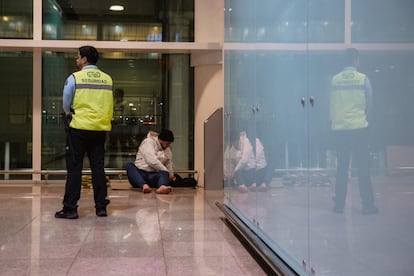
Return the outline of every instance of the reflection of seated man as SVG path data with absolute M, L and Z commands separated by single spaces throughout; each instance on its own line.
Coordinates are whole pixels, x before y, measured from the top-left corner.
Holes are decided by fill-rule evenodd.
M 120 145 L 120 151 L 123 152 L 128 149 L 128 136 L 127 129 L 125 125 L 125 117 L 124 117 L 126 109 L 127 104 L 124 100 L 124 93 L 123 89 L 117 89 L 113 92 L 114 100 L 114 108 L 112 124 L 112 129 L 109 135 L 109 152 L 110 156 L 109 161 L 109 167 L 116 167 L 116 158 L 119 153 L 119 148 L 118 141 Z
M 174 140 L 173 132 L 169 130 L 163 130 L 157 137 L 156 133 L 150 131 L 147 136 L 140 145 L 137 152 L 135 162 L 126 163 L 127 176 L 131 185 L 136 188 L 142 188 L 143 193 L 150 193 L 152 188 L 156 188 L 156 193 L 165 194 L 171 193 L 172 189 L 168 182 L 175 180 L 172 164 L 172 153 L 169 147 Z
M 243 193 L 247 193 L 250 187 L 255 181 L 255 175 L 256 163 L 254 151 L 253 147 L 245 131 L 243 131 L 238 134 L 233 134 L 232 137 L 233 144 L 238 152 L 238 162 L 236 166 L 233 171 L 232 176 L 236 181 L 238 186 L 238 190 Z
M 255 177 L 255 181 L 256 182 L 251 185 L 251 190 L 255 190 L 258 186 L 258 190 L 264 192 L 267 190 L 268 186 L 271 181 L 271 175 L 269 171 L 269 169 L 266 158 L 265 151 L 262 141 L 257 137 L 256 136 L 255 147 L 256 166 Z
M 231 187 L 235 185 L 235 179 L 233 175 L 233 172 L 240 158 L 240 157 L 237 150 L 233 144 L 234 143 L 229 143 L 226 147 L 224 153 L 224 182 L 226 187 Z

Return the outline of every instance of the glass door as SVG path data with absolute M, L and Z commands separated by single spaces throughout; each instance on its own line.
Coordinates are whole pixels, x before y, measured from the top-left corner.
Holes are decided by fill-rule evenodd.
M 256 191 L 257 185 L 255 180 L 256 170 L 256 161 L 255 156 L 256 142 L 256 125 L 260 111 L 260 107 L 256 100 L 256 68 L 256 53 L 252 51 L 228 52 L 226 56 L 226 72 L 231 71 L 231 76 L 227 81 L 225 96 L 226 105 L 225 116 L 225 122 L 226 126 L 225 133 L 224 161 L 225 183 L 226 190 L 229 201 L 229 205 L 238 213 L 243 220 L 253 228 L 257 228 L 257 198 Z
M 411 126 L 414 84 L 412 80 L 414 60 L 414 54 L 412 29 L 414 22 L 410 12 L 414 7 L 414 2 L 402 0 L 390 2 L 385 0 L 353 1 L 318 7 L 310 16 L 318 14 L 323 16 L 327 25 L 332 23 L 331 14 L 342 13 L 346 24 L 337 30 L 347 34 L 343 39 L 346 44 L 338 48 L 330 43 L 309 51 L 309 94 L 314 97 L 314 106 L 309 113 L 310 187 L 309 199 L 310 247 L 310 269 L 317 275 L 409 275 L 413 273 L 412 256 L 413 245 L 411 236 L 413 229 L 413 199 L 413 150 L 414 132 Z M 346 54 L 346 48 L 356 48 L 358 59 Z M 340 114 L 346 114 L 352 121 L 343 119 L 341 124 L 337 118 L 343 118 Z M 370 9 L 374 3 L 377 9 Z M 340 102 L 334 97 L 341 97 Z M 310 31 L 316 32 L 313 26 Z
M 269 1 L 259 3 L 248 1 L 226 1 L 225 14 L 226 32 L 225 57 L 225 140 L 228 148 L 235 144 L 230 141 L 243 141 L 249 144 L 246 148 L 253 148 L 256 165 L 254 182 L 257 188 L 240 189 L 238 183 L 227 184 L 226 189 L 227 204 L 274 252 L 298 272 L 305 273 L 309 262 L 308 191 L 308 122 L 307 59 L 305 42 L 306 38 L 306 7 L 303 2 Z M 224 152 L 225 164 L 231 164 L 229 156 L 231 151 Z M 260 157 L 261 150 L 266 158 L 266 167 Z

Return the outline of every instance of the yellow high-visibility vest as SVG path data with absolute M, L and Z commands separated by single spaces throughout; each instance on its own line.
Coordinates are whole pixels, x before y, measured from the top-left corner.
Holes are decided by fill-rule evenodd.
M 83 130 L 104 131 L 111 131 L 111 122 L 113 115 L 113 94 L 112 89 L 113 85 L 112 78 L 107 74 L 96 68 L 87 68 L 74 73 L 73 74 L 75 81 L 75 94 L 72 105 L 74 112 L 70 126 L 70 127 Z
M 346 69 L 341 72 L 332 78 L 332 89 L 330 99 L 330 106 L 331 126 L 333 130 L 344 130 L 365 128 L 369 125 L 366 116 L 366 106 L 365 75 L 353 69 Z

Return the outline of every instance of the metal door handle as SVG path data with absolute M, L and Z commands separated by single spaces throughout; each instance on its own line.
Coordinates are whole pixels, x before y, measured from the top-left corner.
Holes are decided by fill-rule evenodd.
M 312 96 L 310 96 L 309 101 L 312 107 L 314 106 L 314 97 Z

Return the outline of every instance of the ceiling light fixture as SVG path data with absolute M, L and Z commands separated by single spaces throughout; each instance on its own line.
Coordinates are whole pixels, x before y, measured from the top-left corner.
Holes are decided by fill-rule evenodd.
M 124 6 L 120 5 L 111 5 L 109 9 L 109 10 L 114 11 L 122 11 L 124 10 Z

